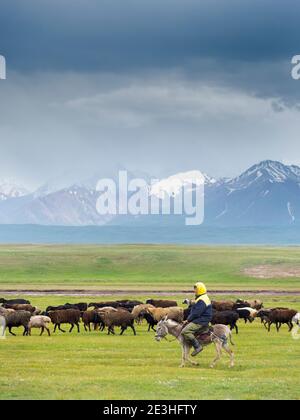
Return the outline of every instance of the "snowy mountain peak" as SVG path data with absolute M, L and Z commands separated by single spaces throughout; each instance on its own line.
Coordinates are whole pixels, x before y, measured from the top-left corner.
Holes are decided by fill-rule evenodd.
M 29 191 L 25 189 L 25 188 L 18 185 L 17 184 L 14 180 L 8 179 L 0 179 L 0 201 L 3 201 L 12 198 L 16 198 L 24 196 L 30 193 L 29 192 Z
M 196 170 L 192 171 L 176 174 L 167 178 L 163 179 L 152 185 L 150 189 L 150 194 L 158 197 L 163 199 L 167 193 L 169 197 L 178 195 L 183 187 L 194 184 L 194 185 L 198 186 L 206 184 L 212 184 L 216 183 L 216 180 L 201 172 Z
M 238 177 L 227 181 L 226 184 L 231 188 L 241 189 L 248 188 L 252 184 L 260 183 L 264 182 L 275 183 L 283 183 L 289 180 L 300 182 L 300 168 L 297 166 L 288 166 L 283 164 L 283 163 L 270 160 L 267 160 L 253 166 L 243 173 Z

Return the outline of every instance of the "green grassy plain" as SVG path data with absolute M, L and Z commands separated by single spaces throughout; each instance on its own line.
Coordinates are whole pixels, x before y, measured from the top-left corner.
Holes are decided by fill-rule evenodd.
M 179 368 L 181 352 L 177 342 L 155 342 L 153 333 L 148 333 L 145 324 L 137 327 L 138 334 L 135 338 L 130 330 L 123 336 L 108 336 L 104 333 L 96 332 L 86 332 L 66 334 L 60 332 L 50 337 L 38 337 L 37 331 L 30 337 L 21 337 L 22 329 L 16 330 L 18 337 L 7 336 L 6 340 L 0 340 L 1 367 L 0 386 L 0 399 L 239 399 L 300 399 L 300 341 L 294 340 L 284 326 L 279 334 L 273 329 L 269 335 L 257 319 L 252 325 L 245 325 L 240 321 L 240 334 L 232 336 L 235 343 L 236 365 L 233 369 L 229 368 L 229 358 L 225 356 L 214 370 L 210 369 L 209 365 L 214 355 L 214 346 L 208 348 L 198 357 L 199 367 Z M 265 306 L 284 305 L 300 309 L 300 298 L 280 298 L 269 296 Z M 66 297 L 42 297 L 30 297 L 33 303 L 43 308 L 49 303 L 56 304 L 65 302 Z M 76 302 L 77 298 L 68 298 L 72 302 Z M 108 299 L 117 297 L 108 295 Z
M 236 367 L 230 370 L 227 355 L 213 371 L 208 367 L 214 355 L 213 345 L 197 358 L 201 365 L 179 369 L 181 351 L 177 342 L 155 342 L 153 333 L 148 333 L 146 325 L 138 326 L 138 336 L 134 337 L 131 331 L 127 331 L 124 336 L 111 336 L 98 332 L 86 332 L 67 334 L 57 333 L 51 337 L 39 337 L 37 331 L 30 337 L 22 337 L 21 329 L 17 331 L 17 337 L 7 336 L 6 340 L 0 340 L 1 373 L 0 378 L 0 399 L 280 399 L 300 399 L 300 340 L 294 340 L 285 325 L 279 334 L 273 329 L 269 335 L 257 319 L 251 326 L 240 323 L 240 335 L 234 335 L 236 358 Z M 261 265 L 290 268 L 300 268 L 300 248 L 165 246 L 133 246 L 0 246 L 0 297 L 5 296 L 5 289 L 15 290 L 14 296 L 21 295 L 20 289 L 42 290 L 47 289 L 82 289 L 94 291 L 126 291 L 127 295 L 76 297 L 51 295 L 25 296 L 35 305 L 43 309 L 50 304 L 54 305 L 69 302 L 107 300 L 127 297 L 140 300 L 156 296 L 154 291 L 166 291 L 161 297 L 172 298 L 171 291 L 191 290 L 195 280 L 203 279 L 211 290 L 227 290 L 227 295 L 221 297 L 211 294 L 216 299 L 233 299 L 239 297 L 234 291 L 253 290 L 244 294 L 245 298 L 259 298 L 265 300 L 265 306 L 286 306 L 300 310 L 300 295 L 296 293 L 285 296 L 271 291 L 300 291 L 300 277 L 265 279 L 248 277 L 242 272 L 246 268 Z M 182 293 L 174 297 L 181 303 L 186 294 Z M 254 291 L 269 290 L 269 295 L 260 295 Z M 141 292 L 135 296 L 131 289 Z
M 296 267 L 300 269 L 300 248 L 244 247 L 169 246 L 151 245 L 105 246 L 67 246 L 14 245 L 10 246 L 0 246 L 0 289 L 14 289 L 28 287 L 32 289 L 57 289 L 61 288 L 108 289 L 164 289 L 169 290 L 187 288 L 197 279 L 204 279 L 211 289 L 236 289 L 240 290 L 251 289 L 293 290 L 300 289 L 300 277 L 265 279 L 249 277 L 243 273 L 243 269 L 263 264 L 274 266 Z

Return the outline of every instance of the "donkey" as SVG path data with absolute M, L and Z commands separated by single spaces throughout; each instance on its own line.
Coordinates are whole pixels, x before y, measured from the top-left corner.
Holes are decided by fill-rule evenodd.
M 234 354 L 229 345 L 228 339 L 233 346 L 232 338 L 232 334 L 229 328 L 223 325 L 215 325 L 210 333 L 198 337 L 204 347 L 213 343 L 214 343 L 217 355 L 209 367 L 214 368 L 216 364 L 220 359 L 222 355 L 222 348 L 230 355 L 230 368 L 234 367 Z M 158 323 L 157 329 L 155 337 L 156 341 L 160 341 L 169 334 L 175 337 L 180 343 L 182 347 L 182 361 L 180 366 L 181 368 L 185 367 L 187 361 L 194 365 L 198 365 L 198 363 L 190 359 L 189 356 L 192 345 L 187 342 L 181 334 L 183 326 L 181 324 L 169 319 L 166 317 Z

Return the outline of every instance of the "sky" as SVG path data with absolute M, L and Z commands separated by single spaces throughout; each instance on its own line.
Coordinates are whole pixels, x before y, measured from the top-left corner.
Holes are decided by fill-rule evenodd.
M 300 165 L 300 82 L 291 79 L 292 57 L 300 52 L 300 33 L 299 29 L 300 3 L 295 0 L 125 0 L 21 0 L 10 0 L 0 6 L 0 52 L 7 60 L 7 80 L 0 80 L 0 178 L 13 178 L 33 190 L 51 178 L 73 171 L 96 171 L 108 174 L 120 166 L 162 177 L 181 171 L 199 169 L 215 177 L 234 176 L 258 161 L 272 159 Z

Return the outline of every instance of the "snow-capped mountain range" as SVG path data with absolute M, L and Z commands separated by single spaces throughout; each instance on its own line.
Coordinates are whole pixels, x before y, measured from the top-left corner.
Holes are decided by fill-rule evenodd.
M 147 178 L 150 194 L 162 199 L 167 195 L 174 197 L 192 180 L 194 185 L 205 183 L 205 224 L 215 226 L 284 226 L 300 224 L 300 167 L 293 165 L 289 166 L 275 161 L 264 161 L 253 166 L 235 178 L 230 179 L 224 178 L 216 179 L 198 171 L 179 173 L 150 184 L 151 177 L 135 173 L 130 173 L 128 178 L 142 177 Z M 0 180 L 0 224 L 30 224 L 70 226 L 98 225 L 113 224 L 121 225 L 128 224 L 168 224 L 171 219 L 173 223 L 183 224 L 181 216 L 137 216 L 133 217 L 103 216 L 99 215 L 96 209 L 96 203 L 100 193 L 96 191 L 96 181 L 106 174 L 96 174 L 82 175 L 76 180 L 76 173 L 69 177 L 65 175 L 50 182 L 33 192 L 29 192 L 10 180 Z
M 3 201 L 12 198 L 22 197 L 23 196 L 29 194 L 29 191 L 25 189 L 25 188 L 18 185 L 15 180 L 9 179 L 1 179 L 0 177 L 0 201 Z

